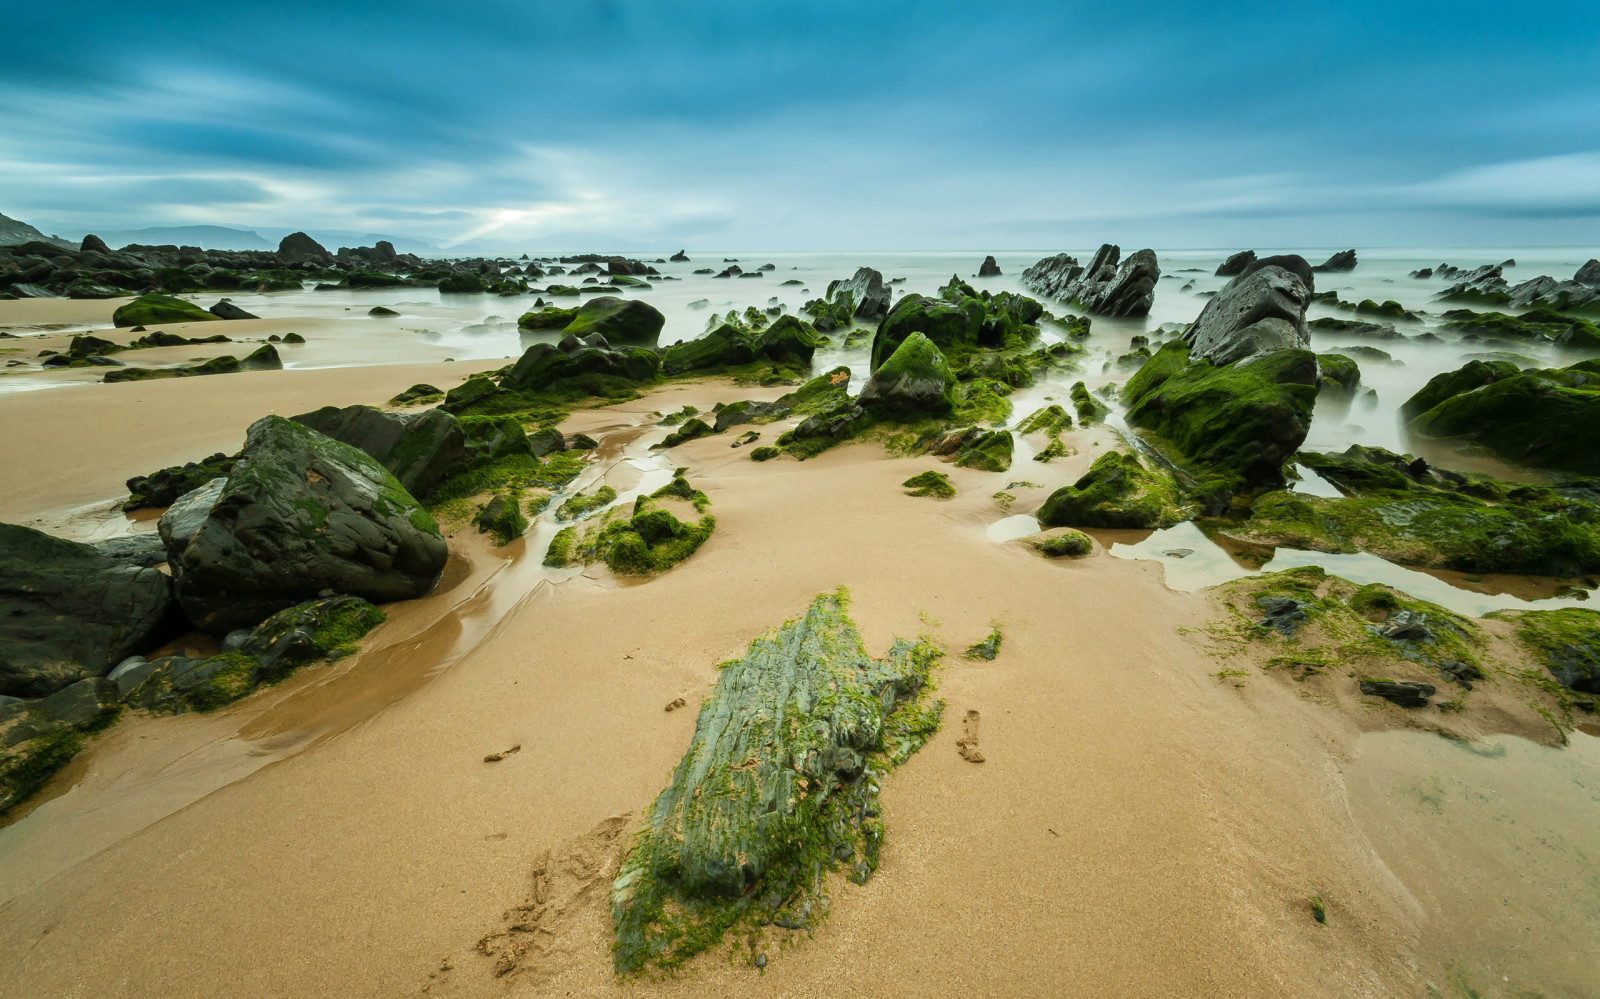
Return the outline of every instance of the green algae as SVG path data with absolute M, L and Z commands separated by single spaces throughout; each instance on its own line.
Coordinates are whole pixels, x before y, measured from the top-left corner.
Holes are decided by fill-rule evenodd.
M 919 497 L 929 496 L 940 499 L 948 499 L 954 497 L 957 491 L 946 474 L 931 470 L 920 473 L 909 478 L 902 483 L 908 495 Z

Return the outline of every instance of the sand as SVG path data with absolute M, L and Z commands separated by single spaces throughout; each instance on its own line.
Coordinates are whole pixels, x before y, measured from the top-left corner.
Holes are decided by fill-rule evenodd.
M 1364 758 L 1379 709 L 1322 702 L 1288 679 L 1218 682 L 1202 629 L 1219 614 L 1214 597 L 1168 590 L 1154 565 L 1105 556 L 1056 563 L 984 535 L 998 515 L 990 494 L 1011 480 L 1067 481 L 1096 456 L 1096 434 L 1079 432 L 1074 459 L 997 476 L 851 446 L 810 461 L 751 462 L 724 437 L 694 441 L 671 452 L 712 499 L 718 530 L 691 560 L 648 583 L 618 582 L 602 568 L 551 575 L 518 542 L 498 550 L 459 530 L 442 592 L 395 608 L 359 658 L 314 670 L 212 715 L 125 719 L 53 782 L 43 802 L 0 832 L 0 995 L 165 996 L 709 996 L 1418 996 L 1484 947 L 1485 927 L 1509 926 L 1540 904 L 1505 885 L 1432 891 L 1450 865 L 1449 843 L 1483 836 L 1482 823 L 1437 830 L 1433 857 L 1375 804 L 1389 786 Z M 832 914 L 813 937 L 772 952 L 764 973 L 709 953 L 677 979 L 620 983 L 611 975 L 605 891 L 626 833 L 683 752 L 718 663 L 835 586 L 847 585 L 869 651 L 923 631 L 959 651 L 999 624 L 1005 644 L 992 664 L 948 656 L 939 675 L 945 727 L 885 785 L 883 864 L 867 886 L 834 885 Z M 454 364 L 271 372 L 127 385 L 70 387 L 0 396 L 3 519 L 91 527 L 78 508 L 108 506 L 129 474 L 236 446 L 245 425 L 265 412 L 384 400 L 413 382 L 467 371 Z M 772 394 L 706 382 L 575 415 L 563 426 L 602 437 L 608 465 L 653 422 L 650 411 Z M 536 890 L 555 900 L 512 972 L 495 976 L 497 937 Z M 904 496 L 901 480 L 937 466 L 962 490 L 949 502 Z M 1587 970 L 1580 961 L 1507 984 L 1578 996 Z M 1542 945 L 1568 953 L 1600 953 L 1594 928 L 1577 919 Z M 1048 490 L 1017 488 L 1016 513 L 1035 509 Z M 1313 922 L 1307 898 L 1315 890 L 1327 901 L 1328 924 Z M 981 764 L 957 742 L 978 733 Z

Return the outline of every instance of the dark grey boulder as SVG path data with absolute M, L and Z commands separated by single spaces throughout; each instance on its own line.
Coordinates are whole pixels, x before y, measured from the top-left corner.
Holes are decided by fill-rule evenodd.
M 1305 611 L 1306 604 L 1289 597 L 1262 596 L 1256 600 L 1263 612 L 1263 619 L 1258 623 L 1260 627 L 1275 630 L 1287 637 L 1293 637 L 1301 626 L 1308 622 L 1308 617 Z
M 303 232 L 296 232 L 284 237 L 281 241 L 276 254 L 279 261 L 286 263 L 297 263 L 304 262 L 330 264 L 334 261 L 327 249 Z
M 1139 250 L 1122 261 L 1119 246 L 1104 243 L 1087 267 L 1078 264 L 1075 258 L 1065 254 L 1043 259 L 1023 272 L 1022 284 L 1039 293 L 1064 300 L 1078 302 L 1088 312 L 1115 317 L 1141 317 L 1149 314 L 1160 272 L 1156 254 L 1150 249 Z
M 986 277 L 1001 276 L 1001 271 L 993 255 L 987 255 L 980 266 L 977 277 Z
M 870 267 L 860 267 L 851 278 L 831 282 L 827 290 L 826 298 L 831 301 L 836 300 L 841 294 L 848 293 L 852 299 L 854 317 L 867 322 L 877 322 L 888 314 L 890 303 L 890 292 L 880 272 Z
M 34 707 L 47 719 L 62 725 L 76 726 L 85 725 L 94 721 L 104 712 L 115 708 L 119 702 L 115 683 L 103 678 L 93 677 L 78 681 L 40 700 Z
M 458 420 L 450 414 L 437 409 L 407 414 L 385 412 L 370 406 L 356 405 L 341 408 L 331 406 L 293 417 L 294 421 L 362 451 L 382 464 L 411 496 L 425 499 L 442 483 L 451 468 L 468 458 L 465 436 Z
M 148 531 L 140 533 L 89 542 L 99 553 L 120 563 L 145 568 L 157 566 L 166 561 L 165 547 L 158 532 Z
M 101 677 L 125 657 L 153 649 L 174 630 L 171 580 L 161 572 L 108 557 L 89 545 L 57 538 L 26 527 L 0 524 L 0 694 L 33 697 L 44 696 L 87 677 Z
M 1254 250 L 1245 250 L 1230 255 L 1215 271 L 1215 276 L 1230 277 L 1236 277 L 1241 273 L 1258 258 Z
M 1600 259 L 1591 259 L 1578 269 L 1573 279 L 1575 283 L 1594 288 L 1600 288 Z
M 381 306 L 375 306 L 368 310 L 368 316 L 373 317 L 385 318 L 392 317 L 398 317 L 400 313 L 387 307 Z
M 110 249 L 101 237 L 93 234 L 87 234 L 82 241 L 80 249 L 81 252 L 88 252 L 92 251 L 104 254 L 112 253 Z
M 231 320 L 258 319 L 259 317 L 245 310 L 225 298 L 206 310 L 220 319 Z
M 1191 360 L 1206 359 L 1215 364 L 1225 364 L 1282 349 L 1309 347 L 1310 340 L 1304 317 L 1314 289 L 1312 271 L 1302 257 L 1291 255 L 1267 257 L 1254 262 L 1209 300 L 1184 337 L 1191 347 Z
M 1324 272 L 1345 272 L 1352 271 L 1357 265 L 1356 251 L 1352 249 L 1337 252 L 1332 255 L 1323 263 L 1314 267 L 1313 271 Z
M 228 477 L 184 497 L 161 518 L 160 529 L 174 574 L 178 601 L 197 628 L 216 635 L 257 624 L 276 611 L 331 592 L 383 602 L 420 597 L 433 587 L 447 559 L 447 548 L 433 520 L 385 467 L 365 452 L 283 417 L 268 416 L 251 425 L 240 460 Z

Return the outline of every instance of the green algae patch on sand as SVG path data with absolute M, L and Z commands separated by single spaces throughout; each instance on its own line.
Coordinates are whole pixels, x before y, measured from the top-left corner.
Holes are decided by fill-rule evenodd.
M 1050 558 L 1078 558 L 1091 554 L 1093 550 L 1093 542 L 1087 535 L 1079 531 L 1068 529 L 1058 534 L 1033 540 L 1030 543 L 1035 550 Z
M 704 493 L 691 487 L 680 471 L 669 484 L 649 495 L 636 498 L 631 516 L 625 517 L 614 508 L 579 531 L 579 524 L 565 528 L 553 538 L 543 563 L 552 567 L 604 563 L 617 575 L 648 576 L 664 572 L 691 556 L 715 530 L 715 518 L 706 512 L 711 503 Z M 697 521 L 682 521 L 666 507 L 673 500 L 686 502 L 702 515 Z
M 592 494 L 577 493 L 565 500 L 557 509 L 556 520 L 569 521 L 581 519 L 594 511 L 605 507 L 614 502 L 618 494 L 614 487 L 603 485 Z
M 1515 622 L 1517 638 L 1541 659 L 1549 673 L 1563 686 L 1571 690 L 1591 695 L 1600 694 L 1600 612 L 1582 608 L 1565 608 L 1545 611 L 1501 612 L 1493 616 L 1506 618 Z
M 942 652 L 930 643 L 897 639 L 883 660 L 867 656 L 841 591 L 816 597 L 804 615 L 752 641 L 744 658 L 722 665 L 714 691 L 701 707 L 693 737 L 668 786 L 647 810 L 639 833 L 611 888 L 615 970 L 624 976 L 650 968 L 670 971 L 740 928 L 752 933 L 812 930 L 826 913 L 825 877 L 839 869 L 860 884 L 875 871 L 884 829 L 877 801 L 883 778 L 936 732 L 943 704 L 929 701 L 930 671 Z
M 1169 474 L 1148 468 L 1135 454 L 1111 451 L 1098 458 L 1087 472 L 1072 485 L 1057 490 L 1045 501 L 1038 514 L 1040 525 L 1047 526 L 1152 529 L 1169 527 L 1188 519 L 1195 510 L 1185 502 L 1176 483 Z
M 960 449 L 955 462 L 958 466 L 993 472 L 1002 472 L 1010 469 L 1014 450 L 1014 439 L 1010 431 L 1001 430 L 982 434 L 971 444 Z
M 117 327 L 148 326 L 167 324 L 218 320 L 219 318 L 189 301 L 163 294 L 147 294 L 121 306 L 113 314 L 113 324 Z
M 902 484 L 909 496 L 924 497 L 929 496 L 940 499 L 954 498 L 957 491 L 946 474 L 931 470 L 920 473 L 905 480 Z

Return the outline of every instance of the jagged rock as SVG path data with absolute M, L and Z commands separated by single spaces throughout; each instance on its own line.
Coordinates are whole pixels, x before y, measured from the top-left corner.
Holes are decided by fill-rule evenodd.
M 1269 257 L 1253 261 L 1208 302 L 1183 337 L 1191 346 L 1191 359 L 1205 359 L 1217 364 L 1227 364 L 1280 349 L 1309 347 L 1310 339 L 1305 323 L 1306 310 L 1315 286 L 1310 267 L 1302 257 L 1290 255 Z
M 681 249 L 669 258 L 671 262 L 689 262 L 690 258 L 686 254 L 684 250 Z
M 957 379 L 939 348 L 922 332 L 913 332 L 898 344 L 891 355 L 878 366 L 864 386 L 856 402 L 863 408 L 924 413 L 937 415 L 951 412 L 957 403 Z
M 443 568 L 448 551 L 432 519 L 384 467 L 364 452 L 282 417 L 268 416 L 251 425 L 239 461 L 229 476 L 185 496 L 161 518 L 160 529 L 174 574 L 178 601 L 197 628 L 218 635 L 257 624 L 272 613 L 330 591 L 381 602 L 419 597 L 431 589 Z
M 126 483 L 130 496 L 123 504 L 124 512 L 147 508 L 160 508 L 169 506 L 183 495 L 206 484 L 215 478 L 228 475 L 236 459 L 218 452 L 198 463 L 192 462 L 159 470 L 148 475 L 131 477 Z
M 1591 259 L 1578 269 L 1574 276 L 1573 281 L 1578 284 L 1593 288 L 1600 288 L 1600 259 Z
M 172 628 L 172 583 L 164 573 L 108 557 L 90 545 L 59 539 L 27 527 L 0 524 L 0 694 L 15 696 L 44 696 L 86 677 L 101 677 L 121 660 L 154 647 L 167 637 Z
M 845 294 L 851 295 L 852 313 L 855 318 L 865 322 L 878 322 L 889 313 L 891 294 L 880 272 L 870 267 L 861 267 L 851 278 L 830 282 L 826 295 L 827 300 L 838 300 Z
M 80 252 L 84 252 L 93 251 L 105 254 L 110 254 L 111 250 L 107 245 L 99 236 L 92 234 L 88 234 L 83 238 L 80 248 Z
M 259 317 L 241 308 L 225 298 L 206 310 L 220 319 L 231 320 L 258 319 Z
M 331 264 L 333 259 L 326 249 L 304 232 L 296 232 L 282 238 L 277 251 L 277 256 L 280 261 L 286 263 L 316 263 Z
M 616 970 L 629 974 L 654 961 L 669 966 L 717 943 L 732 914 L 750 912 L 786 928 L 810 927 L 820 912 L 823 877 L 830 868 L 843 865 L 855 882 L 865 881 L 875 867 L 881 831 L 876 800 L 886 770 L 920 748 L 938 719 L 906 708 L 921 694 L 935 649 L 897 640 L 882 661 L 868 657 L 839 593 L 815 599 L 804 617 L 752 642 L 744 658 L 720 667 L 715 689 L 701 707 L 690 745 L 615 879 L 610 896 Z M 664 918 L 664 906 L 676 912 L 670 922 Z M 705 932 L 683 932 L 703 922 Z
M 1105 243 L 1087 267 L 1080 267 L 1075 258 L 1065 254 L 1043 259 L 1024 271 L 1022 278 L 1024 285 L 1039 293 L 1064 300 L 1079 302 L 1088 312 L 1115 317 L 1141 317 L 1149 314 L 1160 273 L 1156 256 L 1152 250 L 1142 249 L 1120 262 L 1120 247 Z
M 985 258 L 978 271 L 978 277 L 992 277 L 1001 275 L 1001 271 L 993 255 L 988 255 Z
M 1431 684 L 1417 681 L 1394 681 L 1381 679 L 1359 680 L 1359 688 L 1362 694 L 1381 697 L 1399 706 L 1407 708 L 1425 707 L 1437 689 Z
M 1252 250 L 1245 250 L 1230 255 L 1215 271 L 1215 276 L 1230 277 L 1235 277 L 1241 274 L 1250 265 L 1256 261 L 1257 257 L 1256 252 Z
M 1273 596 L 1263 596 L 1256 599 L 1263 612 L 1263 618 L 1257 625 L 1263 628 L 1275 630 L 1287 637 L 1293 637 L 1301 626 L 1307 623 L 1308 617 L 1305 611 L 1306 604 L 1291 597 Z
M 465 436 L 459 422 L 453 415 L 437 409 L 411 414 L 388 413 L 369 406 L 355 405 L 342 408 L 330 406 L 291 418 L 297 422 L 333 439 L 357 448 L 382 464 L 413 497 L 426 499 L 445 478 L 451 468 L 467 458 Z
M 388 318 L 391 317 L 398 317 L 400 313 L 387 307 L 381 306 L 374 306 L 368 311 L 368 315 L 372 317 Z
M 1357 261 L 1355 249 L 1351 249 L 1334 253 L 1322 264 L 1315 266 L 1312 270 L 1320 272 L 1346 272 L 1351 271 L 1356 267 Z

